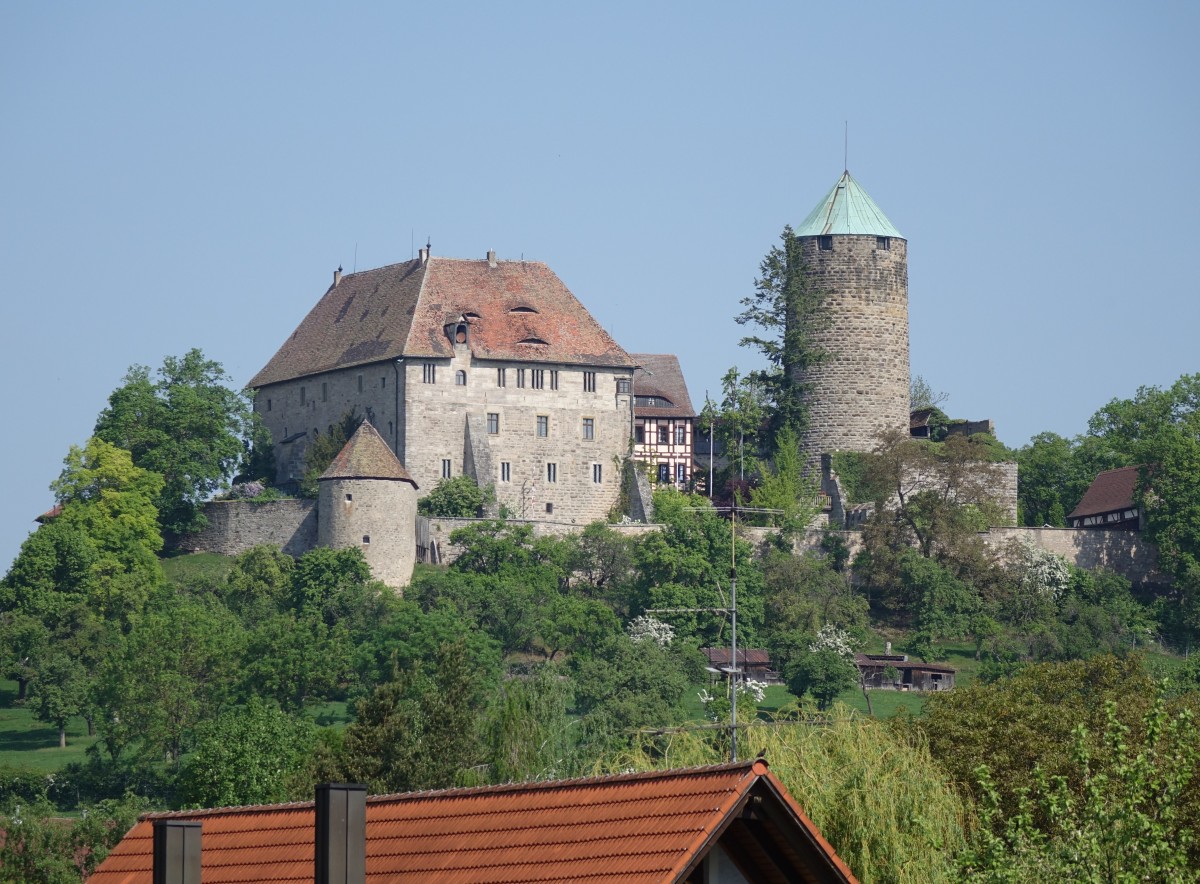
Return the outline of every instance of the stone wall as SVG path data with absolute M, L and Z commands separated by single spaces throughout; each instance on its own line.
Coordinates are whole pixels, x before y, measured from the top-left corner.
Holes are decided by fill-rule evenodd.
M 258 503 L 246 501 L 214 501 L 205 505 L 204 512 L 209 524 L 203 531 L 179 539 L 175 547 L 191 552 L 211 552 L 234 557 L 258 545 L 273 545 L 295 558 L 317 545 L 317 513 L 315 500 L 291 499 Z
M 1043 549 L 1062 556 L 1078 567 L 1089 569 L 1103 568 L 1121 574 L 1135 584 L 1164 584 L 1170 580 L 1158 570 L 1158 549 L 1138 532 L 1085 528 L 1080 529 L 1060 528 L 991 528 L 985 536 L 986 541 L 995 548 L 1002 548 L 1009 543 L 1025 540 Z
M 831 251 L 819 249 L 820 237 L 802 237 L 802 247 L 811 283 L 823 292 L 824 326 L 812 334 L 813 343 L 825 351 L 824 359 L 802 373 L 811 420 L 801 448 L 812 466 L 822 453 L 841 450 L 869 451 L 882 430 L 907 431 L 909 422 L 909 352 L 907 242 L 897 237 L 887 238 L 887 248 L 880 247 L 876 236 L 833 235 Z
M 461 549 L 451 543 L 449 537 L 454 530 L 489 520 L 482 519 L 430 517 L 423 517 L 428 524 L 428 541 L 436 545 L 439 563 L 450 564 L 461 553 Z M 506 524 L 513 525 L 531 525 L 535 537 L 562 537 L 582 532 L 586 524 L 556 521 L 510 520 Z M 623 535 L 636 538 L 661 530 L 662 526 L 657 524 L 635 523 L 619 523 L 607 526 Z

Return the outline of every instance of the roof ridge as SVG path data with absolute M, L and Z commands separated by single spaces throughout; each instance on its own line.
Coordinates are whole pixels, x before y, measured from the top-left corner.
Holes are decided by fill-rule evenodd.
M 366 796 L 368 804 L 386 801 L 414 800 L 437 796 L 465 797 L 533 789 L 544 790 L 619 782 L 642 781 L 702 774 L 714 774 L 742 769 L 750 771 L 758 764 L 767 769 L 767 759 L 758 758 L 747 761 L 732 762 L 703 766 L 596 775 L 569 779 L 553 779 L 467 787 L 456 787 L 395 793 L 384 793 Z M 167 818 L 184 818 L 203 815 L 208 816 L 217 814 L 296 810 L 315 807 L 315 800 L 293 802 L 186 810 L 149 812 L 139 816 L 139 820 Z

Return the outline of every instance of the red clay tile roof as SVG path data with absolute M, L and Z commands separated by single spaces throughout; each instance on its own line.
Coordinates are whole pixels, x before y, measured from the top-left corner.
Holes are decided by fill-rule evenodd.
M 364 420 L 318 480 L 341 479 L 379 479 L 405 481 L 417 488 L 417 484 L 370 422 Z
M 764 649 L 738 649 L 739 665 L 769 665 L 770 661 L 768 651 Z M 730 648 L 701 648 L 701 652 L 705 655 L 709 662 L 714 665 L 728 665 L 731 658 Z
M 62 504 L 55 504 L 51 509 L 35 518 L 34 521 L 43 524 L 48 523 L 62 514 L 63 508 Z
M 696 413 L 689 396 L 685 380 L 677 358 L 674 354 L 629 354 L 639 367 L 634 376 L 634 396 L 655 396 L 664 398 L 673 404 L 669 407 L 635 405 L 635 415 L 639 417 L 695 417 Z
M 418 357 L 450 357 L 453 351 L 444 327 L 467 315 L 472 353 L 479 358 L 610 366 L 633 366 L 632 360 L 592 317 L 556 275 L 544 263 L 473 260 L 432 257 L 424 264 L 417 260 L 344 276 L 332 286 L 249 385 L 256 388 L 326 371 L 407 356 Z
M 1140 467 L 1132 466 L 1101 472 L 1097 475 L 1074 510 L 1069 514 L 1069 518 L 1081 517 L 1117 511 L 1133 507 Z
M 857 667 L 875 667 L 884 668 L 891 666 L 899 670 L 906 670 L 948 673 L 957 673 L 957 668 L 941 664 L 899 660 L 900 655 L 869 655 L 861 653 L 855 653 L 855 662 Z
M 716 840 L 736 825 L 752 794 L 761 795 L 788 823 L 789 841 L 780 849 L 804 870 L 799 881 L 857 882 L 853 875 L 760 759 L 749 763 L 606 777 L 371 797 L 366 800 L 368 884 L 387 882 L 443 882 L 447 884 L 573 881 L 667 882 L 681 880 Z M 308 803 L 146 815 L 131 829 L 89 880 L 89 884 L 150 884 L 152 867 L 152 819 L 167 817 L 201 821 L 204 884 L 271 882 L 275 884 L 299 884 L 313 881 L 314 804 Z

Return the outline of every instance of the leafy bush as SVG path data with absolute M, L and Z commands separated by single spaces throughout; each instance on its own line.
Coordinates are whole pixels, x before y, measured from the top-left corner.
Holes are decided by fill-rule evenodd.
M 480 488 L 473 479 L 465 474 L 457 477 L 442 479 L 426 497 L 418 501 L 418 510 L 422 515 L 449 518 L 474 518 L 482 515 L 485 506 L 494 499 L 494 491 L 492 487 Z

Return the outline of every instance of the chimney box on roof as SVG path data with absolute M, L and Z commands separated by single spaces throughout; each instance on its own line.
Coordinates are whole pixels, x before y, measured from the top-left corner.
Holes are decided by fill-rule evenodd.
M 490 267 L 495 268 L 497 265 L 496 254 L 495 250 L 489 250 L 487 253 L 487 260 Z
M 429 252 L 427 248 L 421 247 L 418 251 L 418 253 L 420 264 L 424 265 L 427 261 L 429 256 Z
M 315 833 L 314 884 L 365 884 L 366 836 L 366 786 L 361 784 L 321 784 L 316 787 L 315 814 L 316 829 Z
M 336 287 L 340 282 L 342 275 L 343 269 L 341 265 L 334 271 L 333 278 L 333 286 Z

